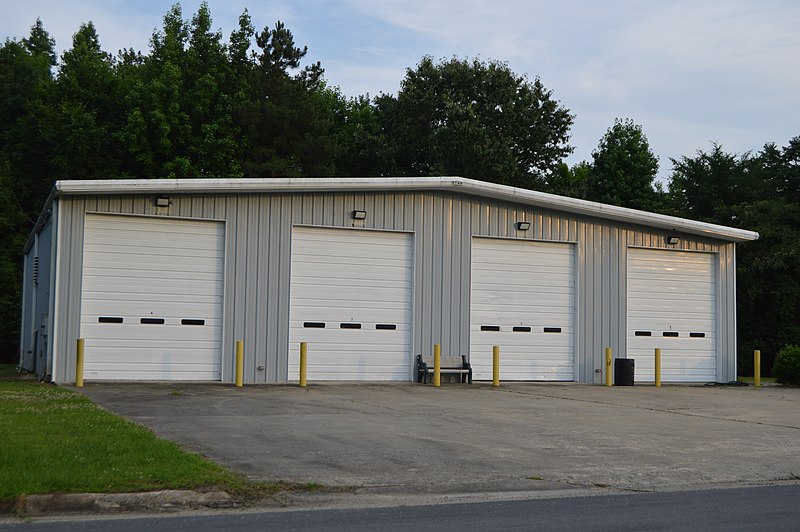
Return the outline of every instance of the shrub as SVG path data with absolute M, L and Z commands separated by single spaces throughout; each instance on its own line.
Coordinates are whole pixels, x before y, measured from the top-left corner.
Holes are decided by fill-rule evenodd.
M 778 383 L 800 385 L 800 346 L 796 345 L 787 345 L 780 350 L 775 360 L 773 367 L 773 375 Z

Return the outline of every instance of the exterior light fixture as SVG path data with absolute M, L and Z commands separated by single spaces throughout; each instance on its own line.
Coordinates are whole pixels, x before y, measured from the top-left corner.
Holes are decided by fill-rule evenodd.
M 367 214 L 366 211 L 362 210 L 355 210 L 353 211 L 352 212 L 352 218 L 355 220 L 363 220 L 365 219 Z
M 168 207 L 170 203 L 170 201 L 169 197 L 157 197 L 155 200 L 155 205 L 158 207 Z
M 531 225 L 531 223 L 527 221 L 518 221 L 517 223 L 516 221 L 516 226 L 517 230 L 522 231 L 526 231 L 530 229 Z
M 667 236 L 666 239 L 666 243 L 669 245 L 673 245 L 677 244 L 680 240 L 681 239 L 677 236 Z

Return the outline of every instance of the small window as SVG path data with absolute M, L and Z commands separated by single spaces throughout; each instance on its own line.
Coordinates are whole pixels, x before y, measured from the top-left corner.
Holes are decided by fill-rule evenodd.
M 662 333 L 663 338 L 664 337 L 679 337 L 679 332 L 671 331 L 666 331 Z
M 375 328 L 378 330 L 396 330 L 398 325 L 394 324 L 386 324 L 378 323 L 380 324 L 376 324 Z
M 562 329 L 559 327 L 545 327 L 543 330 L 544 333 L 561 333 Z
M 323 322 L 304 322 L 303 326 L 306 328 L 325 328 L 326 324 Z
M 705 338 L 706 334 L 702 332 L 690 332 L 689 334 L 690 338 Z
M 157 324 L 162 325 L 166 322 L 164 318 L 156 318 L 144 317 L 140 319 L 140 323 L 143 324 Z
M 495 332 L 500 331 L 500 326 L 494 325 L 482 325 L 480 330 L 483 331 L 493 331 Z
M 99 318 L 98 316 L 98 322 L 101 323 L 123 323 L 123 318 L 121 317 L 104 316 L 100 316 Z
M 513 327 L 513 332 L 531 332 L 531 327 L 527 326 L 517 326 Z
M 635 331 L 635 336 L 640 337 L 638 336 L 648 337 L 652 336 L 652 332 L 650 331 Z
M 197 319 L 185 318 L 181 320 L 181 324 L 184 325 L 190 325 L 201 326 L 205 325 L 205 320 L 203 319 Z
M 343 329 L 361 329 L 362 326 L 361 323 L 340 323 L 340 328 Z

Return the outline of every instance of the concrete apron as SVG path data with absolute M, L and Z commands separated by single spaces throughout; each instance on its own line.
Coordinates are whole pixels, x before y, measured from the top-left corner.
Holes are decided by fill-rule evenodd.
M 454 494 L 548 490 L 597 487 L 624 490 L 656 490 L 774 482 L 800 479 L 800 389 L 738 387 L 666 386 L 605 387 L 573 384 L 504 384 L 497 390 L 486 384 L 433 386 L 412 384 L 310 384 L 307 390 L 288 385 L 234 387 L 220 384 L 97 384 L 88 384 L 82 391 L 99 405 L 151 428 L 159 435 L 256 479 L 319 483 L 328 486 L 358 487 L 360 492 L 391 494 Z

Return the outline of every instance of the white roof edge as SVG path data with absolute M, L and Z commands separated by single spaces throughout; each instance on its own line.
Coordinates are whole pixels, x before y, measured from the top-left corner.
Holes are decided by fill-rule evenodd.
M 58 194 L 73 195 L 77 194 L 194 193 L 319 192 L 356 190 L 367 191 L 406 190 L 447 190 L 537 206 L 544 208 L 636 224 L 737 242 L 756 240 L 760 236 L 756 232 L 605 204 L 459 177 L 372 177 L 368 178 L 244 178 L 222 179 L 142 179 L 120 180 L 80 180 L 58 181 L 54 187 Z

